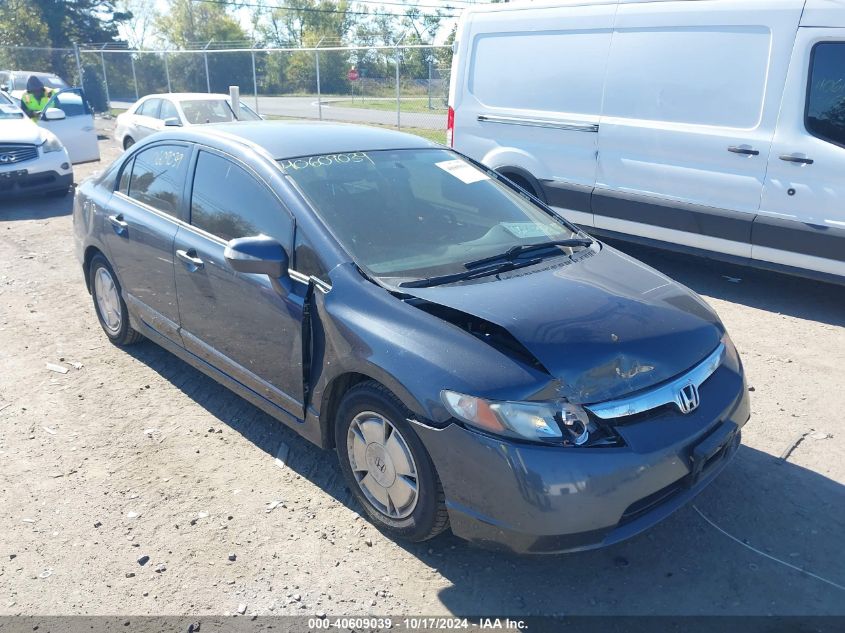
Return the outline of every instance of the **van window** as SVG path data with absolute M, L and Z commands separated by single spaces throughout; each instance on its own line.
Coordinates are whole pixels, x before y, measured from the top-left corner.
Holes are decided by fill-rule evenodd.
M 604 115 L 625 118 L 738 128 L 754 128 L 760 121 L 768 72 L 771 34 L 766 27 L 712 27 L 621 29 L 615 33 L 611 50 L 606 85 Z
M 135 156 L 129 187 L 129 197 L 178 218 L 182 199 L 182 195 L 190 150 L 184 146 L 166 145 L 158 145 L 140 152 Z
M 805 122 L 808 131 L 815 136 L 841 146 L 845 146 L 845 42 L 824 42 L 816 45 L 812 53 Z
M 599 115 L 601 110 L 602 85 L 611 37 L 610 29 L 578 32 L 549 31 L 520 34 L 506 33 L 481 35 L 475 41 L 471 62 L 469 90 L 484 106 L 555 112 Z

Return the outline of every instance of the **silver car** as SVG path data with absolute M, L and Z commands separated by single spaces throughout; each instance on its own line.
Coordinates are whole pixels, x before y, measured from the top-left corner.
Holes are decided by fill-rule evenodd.
M 228 95 L 222 94 L 194 93 L 168 93 L 148 95 L 139 100 L 125 112 L 116 117 L 115 140 L 125 149 L 147 136 L 168 127 L 178 127 L 212 123 L 261 120 L 260 116 L 253 110 L 244 104 L 240 103 L 240 111 L 236 114 L 231 106 Z

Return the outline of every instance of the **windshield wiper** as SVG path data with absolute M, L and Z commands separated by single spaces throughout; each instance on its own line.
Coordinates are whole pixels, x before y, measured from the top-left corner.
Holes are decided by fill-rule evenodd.
M 520 261 L 505 261 L 494 265 L 463 271 L 456 273 L 414 280 L 398 284 L 401 287 L 428 287 L 452 283 L 458 281 L 472 279 L 508 271 L 536 264 L 541 262 L 543 258 L 534 258 Z
M 580 246 L 587 247 L 591 245 L 593 241 L 587 238 L 569 238 L 571 239 L 556 240 L 525 245 L 517 245 L 510 248 L 504 253 L 471 261 L 464 264 L 465 268 L 470 269 L 475 269 L 490 263 L 505 260 L 514 260 L 524 253 L 539 250 L 544 250 L 559 246 L 570 247 Z

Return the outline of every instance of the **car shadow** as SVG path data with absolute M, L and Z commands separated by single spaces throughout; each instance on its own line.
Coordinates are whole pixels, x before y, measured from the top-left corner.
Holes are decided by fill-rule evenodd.
M 839 326 L 845 326 L 845 312 L 842 308 L 845 289 L 841 286 L 774 272 L 682 254 L 616 240 L 604 240 L 610 245 L 649 265 L 703 295 L 772 312 Z
M 0 224 L 4 221 L 34 220 L 45 219 L 72 214 L 75 189 L 61 198 L 41 195 L 25 197 L 16 197 L 4 198 L 0 192 Z
M 502 614 L 519 615 L 720 614 L 845 615 L 845 547 L 841 546 L 845 528 L 845 487 L 815 472 L 743 445 L 721 475 L 693 502 L 653 528 L 625 542 L 604 549 L 561 555 L 524 557 L 475 548 L 448 532 L 430 541 L 417 544 L 395 543 L 442 575 L 444 587 L 436 595 L 443 608 L 456 615 Z M 320 450 L 274 419 L 165 350 L 147 341 L 126 350 L 166 379 L 210 413 L 272 457 L 283 443 L 289 447 L 288 467 L 355 512 L 362 511 L 346 487 L 332 452 Z M 789 459 L 800 459 L 800 445 Z M 802 568 L 830 582 L 801 573 Z M 775 557 L 794 568 L 766 557 Z

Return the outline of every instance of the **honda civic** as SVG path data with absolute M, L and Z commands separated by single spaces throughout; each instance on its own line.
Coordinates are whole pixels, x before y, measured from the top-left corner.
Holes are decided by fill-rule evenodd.
M 167 349 L 324 449 L 334 449 L 351 492 L 374 524 L 393 537 L 420 542 L 448 529 L 473 543 L 524 553 L 570 551 L 612 544 L 648 528 L 690 500 L 714 479 L 738 449 L 741 428 L 751 415 L 742 366 L 735 348 L 715 312 L 691 290 L 585 233 L 506 178 L 445 147 L 398 131 L 319 122 L 258 122 L 169 129 L 136 144 L 104 172 L 80 185 L 73 208 L 76 249 L 100 325 L 111 342 L 122 347 L 146 338 Z

